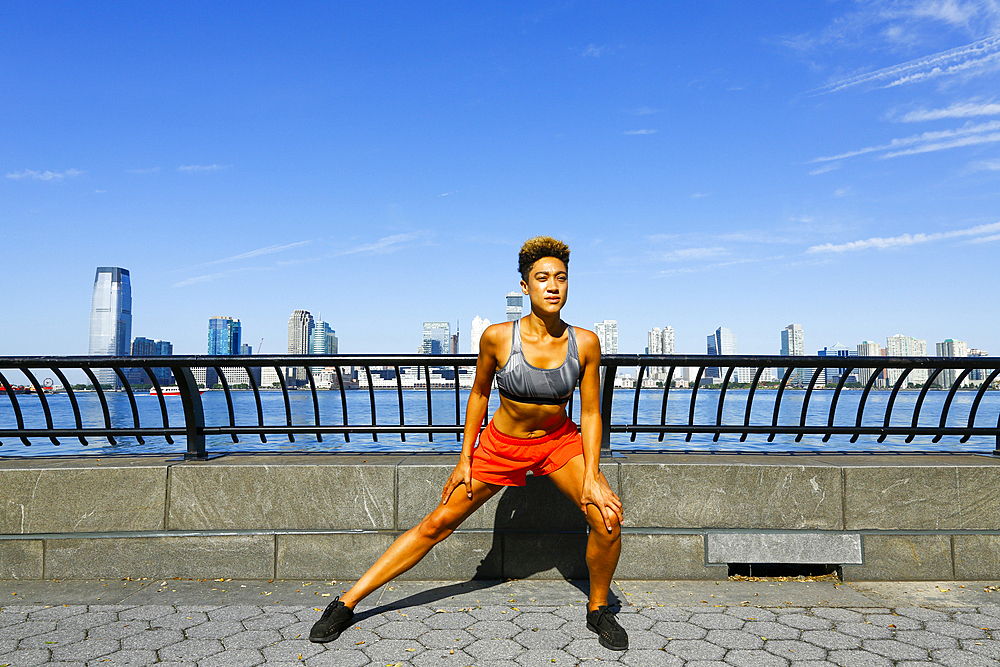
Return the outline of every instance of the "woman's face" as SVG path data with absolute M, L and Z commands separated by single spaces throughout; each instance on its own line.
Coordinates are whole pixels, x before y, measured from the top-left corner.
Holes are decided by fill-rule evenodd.
M 521 284 L 523 292 L 528 295 L 533 309 L 545 313 L 558 313 L 566 303 L 568 288 L 568 273 L 566 265 L 559 259 L 552 257 L 545 257 L 538 260 L 532 265 L 527 281 L 522 280 Z

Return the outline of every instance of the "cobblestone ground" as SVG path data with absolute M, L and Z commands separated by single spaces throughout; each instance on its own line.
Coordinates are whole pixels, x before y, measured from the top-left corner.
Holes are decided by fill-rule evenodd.
M 440 606 L 432 603 L 358 613 L 357 622 L 335 642 L 321 646 L 307 641 L 310 627 L 319 615 L 316 606 L 194 605 L 14 605 L 0 608 L 0 667 L 51 665 L 70 667 L 165 665 L 189 667 L 275 665 L 358 667 L 364 666 L 573 665 L 615 662 L 638 666 L 708 666 L 862 667 L 936 665 L 974 667 L 1000 664 L 1000 606 L 956 607 L 797 607 L 625 605 L 619 614 L 620 623 L 629 631 L 631 646 L 625 653 L 604 650 L 584 625 L 585 608 L 578 603 L 545 606 L 505 605 Z

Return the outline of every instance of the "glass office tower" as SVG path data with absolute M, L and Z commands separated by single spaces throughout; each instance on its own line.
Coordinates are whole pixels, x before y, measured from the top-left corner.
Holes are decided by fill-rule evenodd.
M 131 314 L 132 303 L 129 270 L 117 267 L 97 267 L 93 290 L 88 354 L 92 356 L 128 356 L 130 352 L 132 319 Z M 98 369 L 94 372 L 100 384 L 118 389 L 121 383 L 112 369 Z
M 209 319 L 209 324 L 207 354 L 212 355 L 236 355 L 240 354 L 241 325 L 240 320 L 229 317 L 218 316 Z

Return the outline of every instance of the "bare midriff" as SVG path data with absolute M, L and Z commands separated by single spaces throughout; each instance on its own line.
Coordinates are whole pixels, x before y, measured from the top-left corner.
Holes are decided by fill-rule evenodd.
M 564 424 L 567 418 L 565 405 L 545 405 L 522 403 L 501 397 L 500 406 L 494 413 L 492 419 L 494 427 L 503 434 L 516 438 L 528 439 L 541 437 L 557 430 Z

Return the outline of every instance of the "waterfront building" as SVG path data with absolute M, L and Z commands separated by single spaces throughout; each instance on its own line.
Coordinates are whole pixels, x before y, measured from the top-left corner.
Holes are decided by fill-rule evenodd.
M 936 343 L 936 356 L 941 357 L 965 357 L 969 356 L 969 350 L 966 342 L 947 338 L 944 342 Z M 950 389 L 962 371 L 954 369 L 945 369 L 938 376 L 936 382 L 938 387 Z M 961 382 L 963 387 L 972 384 L 968 376 Z
M 459 350 L 460 322 L 456 320 L 456 328 L 455 333 L 451 335 L 450 345 L 450 349 L 452 354 L 458 354 Z
M 315 325 L 313 317 L 309 311 L 297 309 L 291 314 L 288 325 L 288 354 L 295 355 L 308 355 L 310 337 Z M 287 379 L 294 384 L 298 385 L 307 382 L 307 377 L 304 368 L 298 367 L 293 369 L 287 369 L 289 375 Z
M 118 267 L 97 267 L 93 288 L 90 321 L 88 354 L 92 356 L 128 356 L 130 351 L 132 318 L 132 302 L 129 270 Z M 95 374 L 100 384 L 119 388 L 121 384 L 113 369 L 107 368 L 95 369 Z
M 506 313 L 507 321 L 514 321 L 519 319 L 522 317 L 523 307 L 523 294 L 519 292 L 509 292 L 506 296 Z
M 827 368 L 821 370 L 820 374 L 817 380 L 817 386 L 830 385 L 837 385 L 847 368 Z M 857 356 L 857 352 L 844 345 L 838 343 L 831 347 L 827 346 L 817 352 L 817 356 L 827 356 L 850 357 Z M 851 374 L 848 378 L 847 382 L 858 382 L 857 370 L 852 370 Z
M 422 342 L 420 350 L 421 354 L 450 354 L 451 344 L 450 324 L 447 322 L 423 322 L 423 331 Z
M 132 341 L 131 356 L 168 356 L 173 354 L 172 344 L 168 341 L 154 340 L 143 337 L 137 337 Z M 140 368 L 131 368 L 126 370 L 126 376 L 131 384 L 148 385 L 150 381 L 144 370 Z M 154 376 L 161 386 L 174 384 L 173 376 L 170 368 L 152 368 Z
M 471 329 L 470 348 L 470 352 L 478 355 L 480 340 L 484 331 L 491 325 L 490 320 L 476 316 L 473 320 Z
M 737 354 L 737 338 L 734 332 L 730 329 L 726 327 L 719 327 L 715 332 L 707 337 L 707 354 L 712 356 L 731 355 Z M 705 377 L 720 381 L 724 378 L 725 371 L 723 367 L 707 367 L 705 373 Z M 749 381 L 749 378 L 744 381 Z M 739 379 L 737 381 L 743 381 Z
M 321 317 L 315 321 L 315 323 L 309 338 L 309 354 L 314 355 L 326 356 L 337 354 L 338 350 L 338 341 L 335 332 Z M 316 366 L 312 368 L 314 373 L 322 369 L 322 367 Z
M 260 386 L 264 388 L 275 388 L 279 387 L 281 378 L 279 375 L 277 370 L 272 366 L 265 366 L 261 368 L 261 373 Z M 287 369 L 281 368 L 282 373 L 287 375 Z
M 857 356 L 863 357 L 880 356 L 884 356 L 884 350 L 878 343 L 871 341 L 864 341 L 857 346 Z M 873 368 L 861 368 L 857 370 L 860 384 L 866 385 L 870 379 L 872 374 L 876 370 Z M 876 386 L 884 386 L 885 382 L 884 371 L 876 382 Z
M 607 355 L 618 354 L 618 324 L 616 320 L 605 320 L 602 322 L 594 324 L 594 331 L 599 339 L 601 351 L 602 355 Z
M 248 356 L 252 355 L 252 346 L 246 343 L 242 343 L 239 348 L 239 355 L 244 356 Z
M 984 382 L 989 372 L 985 369 L 973 369 L 968 377 L 972 382 Z M 986 357 L 990 355 L 986 351 L 973 348 L 968 351 L 968 356 L 973 357 Z
M 211 318 L 209 322 L 207 354 L 212 355 L 238 355 L 240 350 L 241 326 L 240 320 L 229 317 L 220 316 Z
M 792 323 L 786 326 L 781 332 L 781 341 L 780 356 L 805 356 L 804 337 L 804 333 L 801 325 Z M 790 384 L 801 385 L 805 383 L 804 374 L 804 369 L 796 369 L 789 378 Z M 785 368 L 775 368 L 775 375 L 780 378 L 784 376 Z
M 674 354 L 674 329 L 668 325 L 662 328 L 654 327 L 647 334 L 647 341 L 646 354 L 655 355 L 665 355 Z M 656 380 L 665 379 L 667 371 L 665 367 L 649 367 L 647 370 L 647 377 Z
M 925 340 L 897 334 L 893 336 L 887 337 L 886 356 L 895 356 L 899 357 L 916 356 L 927 357 L 927 345 Z M 928 377 L 928 371 L 924 369 L 913 369 L 907 377 L 907 383 L 917 386 L 924 386 Z M 886 380 L 888 384 L 894 386 L 904 371 L 897 368 L 895 369 L 886 369 Z

